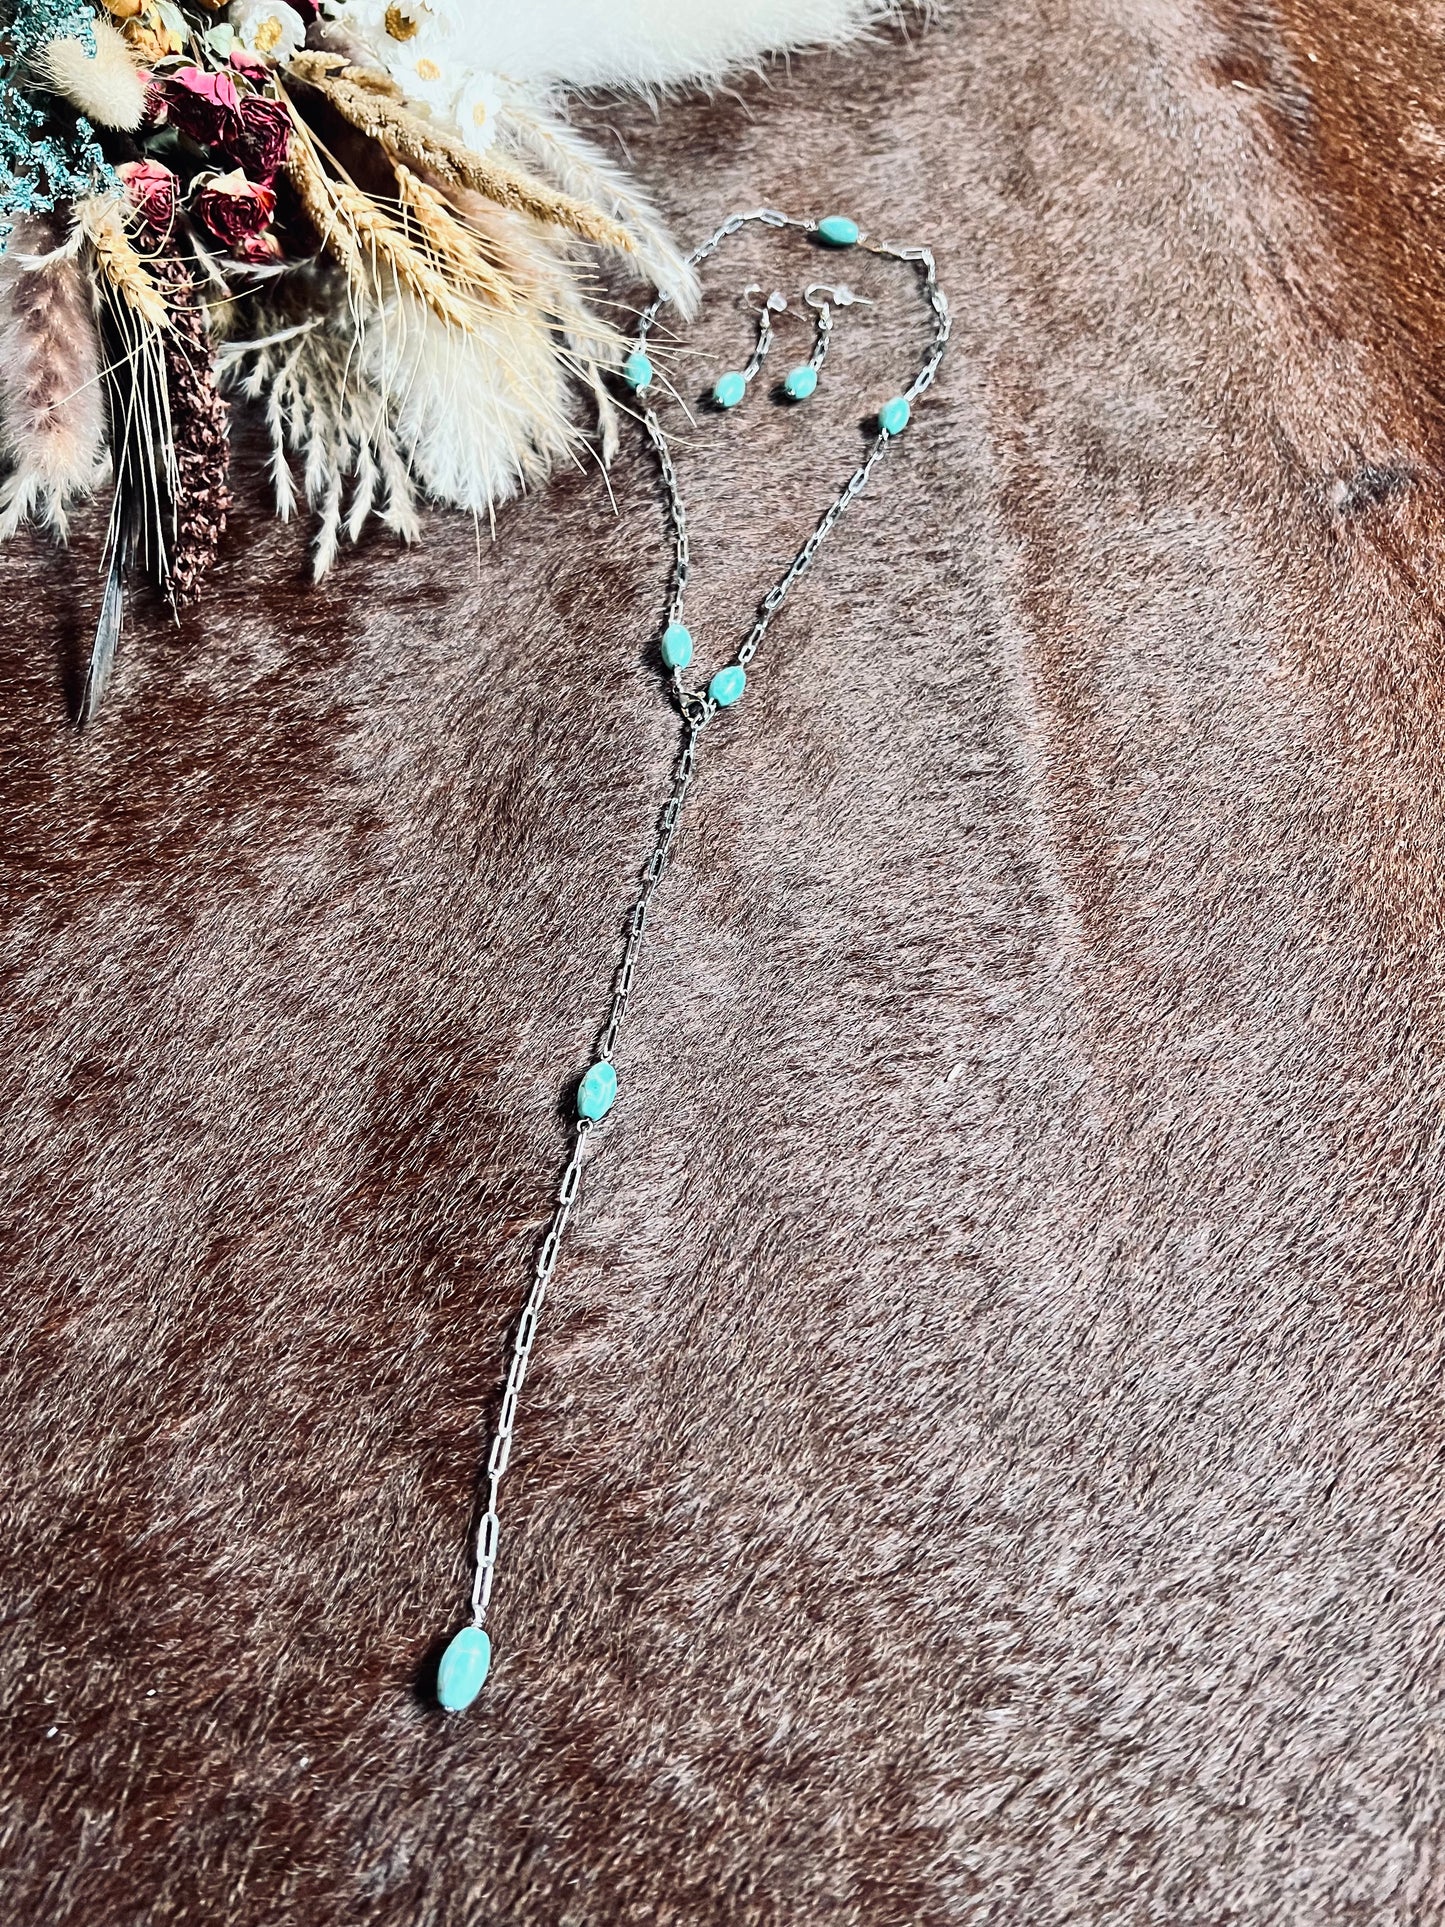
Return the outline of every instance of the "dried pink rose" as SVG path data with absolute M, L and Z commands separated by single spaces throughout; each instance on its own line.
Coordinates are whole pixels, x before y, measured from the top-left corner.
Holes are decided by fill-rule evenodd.
M 176 178 L 169 169 L 154 161 L 138 160 L 121 163 L 116 170 L 130 202 L 147 225 L 159 232 L 166 232 L 173 222 L 176 196 Z
M 195 67 L 183 67 L 168 76 L 163 84 L 168 119 L 183 132 L 203 145 L 219 144 L 234 136 L 241 126 L 240 97 L 234 81 L 229 74 L 205 71 Z
M 285 160 L 291 140 L 291 122 L 288 110 L 280 101 L 256 95 L 248 95 L 239 101 L 239 128 L 220 143 L 227 158 L 236 162 L 252 180 L 269 184 Z
M 191 204 L 199 219 L 226 248 L 244 260 L 275 259 L 280 251 L 267 232 L 274 212 L 276 196 L 269 187 L 249 181 L 240 168 L 228 174 L 212 176 L 196 186 Z
M 234 257 L 245 262 L 257 264 L 279 263 L 283 258 L 283 249 L 274 231 L 268 229 L 264 232 L 243 238 L 235 244 L 231 251 Z

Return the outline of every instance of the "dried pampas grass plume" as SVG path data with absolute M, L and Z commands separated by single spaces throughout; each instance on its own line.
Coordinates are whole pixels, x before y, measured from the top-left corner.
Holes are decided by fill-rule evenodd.
M 100 378 L 100 349 L 88 279 L 73 253 L 54 251 L 55 234 L 37 221 L 18 228 L 0 265 L 4 320 L 0 327 L 0 446 L 11 467 L 0 493 L 0 539 L 7 539 L 24 520 L 35 520 L 65 536 L 68 507 L 94 490 L 104 472 L 106 421 Z
M 525 299 L 543 317 L 547 327 L 561 337 L 568 373 L 588 390 L 595 406 L 603 465 L 610 463 L 618 447 L 618 416 L 604 376 L 621 368 L 629 344 L 591 309 L 574 261 L 556 247 L 549 232 L 536 223 L 520 220 L 479 196 L 457 190 L 454 207 L 510 282 L 525 292 Z
M 489 519 L 495 507 L 516 492 L 519 482 L 543 480 L 555 460 L 576 450 L 582 435 L 570 418 L 567 373 L 543 317 L 534 310 L 483 317 L 470 335 L 460 336 L 441 325 L 432 312 L 406 296 L 387 302 L 378 325 L 368 330 L 363 345 L 363 369 L 375 387 L 391 399 L 398 441 L 427 494 Z
M 136 130 L 144 117 L 148 82 L 124 36 L 110 21 L 97 15 L 93 23 L 93 48 L 79 37 L 61 37 L 46 43 L 37 62 L 42 79 L 97 125 L 124 131 Z

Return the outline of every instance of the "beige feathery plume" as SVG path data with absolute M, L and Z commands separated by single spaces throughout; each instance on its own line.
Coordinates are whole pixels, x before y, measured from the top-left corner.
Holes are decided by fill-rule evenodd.
M 71 252 L 55 251 L 55 233 L 37 219 L 19 225 L 0 264 L 0 285 L 5 295 L 0 333 L 0 446 L 11 467 L 0 493 L 0 539 L 8 538 L 23 520 L 35 519 L 64 537 L 69 506 L 93 491 L 104 472 L 106 421 L 100 374 L 100 349 L 87 274 Z
M 156 330 L 166 327 L 168 316 L 165 300 L 150 271 L 132 243 L 127 232 L 125 203 L 112 197 L 94 196 L 75 204 L 74 221 L 87 237 L 104 277 L 138 319 Z
M 581 238 L 622 253 L 633 253 L 635 244 L 625 228 L 600 210 L 537 181 L 518 168 L 488 156 L 479 155 L 418 116 L 393 94 L 360 83 L 352 76 L 369 71 L 338 64 L 336 55 L 301 53 L 291 62 L 288 75 L 315 88 L 357 130 L 378 143 L 387 153 L 452 186 L 467 188 L 501 205 L 577 234 Z
M 428 496 L 487 518 L 521 483 L 543 479 L 557 459 L 576 450 L 581 434 L 571 419 L 567 371 L 543 317 L 536 309 L 486 313 L 469 335 L 442 327 L 431 311 L 402 295 L 387 303 L 377 325 L 367 330 L 362 340 L 362 367 L 374 387 L 387 398 L 399 443 Z
M 576 201 L 596 205 L 623 227 L 631 238 L 633 264 L 657 288 L 668 295 L 685 319 L 695 314 L 700 294 L 696 273 L 668 235 L 658 215 L 635 186 L 562 119 L 543 116 L 514 97 L 505 100 L 497 120 L 499 138 L 514 155 Z
M 564 374 L 582 384 L 590 394 L 595 407 L 604 463 L 610 460 L 617 447 L 617 414 L 603 376 L 621 366 L 629 343 L 588 308 L 575 263 L 557 248 L 555 231 L 516 216 L 480 196 L 456 190 L 455 206 L 510 284 L 517 289 L 522 311 L 549 337 Z M 549 432 L 543 438 L 558 450 L 575 454 L 579 439 L 569 420 L 565 434 Z
M 314 574 L 320 579 L 333 563 L 344 531 L 354 542 L 373 513 L 406 542 L 415 541 L 420 533 L 412 479 L 384 395 L 361 373 L 359 324 L 322 277 L 301 269 L 297 292 L 310 297 L 311 309 L 261 310 L 268 331 L 257 340 L 226 342 L 218 356 L 223 386 L 249 399 L 263 402 L 271 446 L 271 470 L 278 515 L 287 520 L 297 507 L 297 485 L 289 460 L 294 455 L 302 465 L 301 490 L 318 519 L 313 555 Z
M 108 20 L 97 15 L 92 21 L 93 45 L 78 37 L 68 36 L 48 41 L 36 61 L 42 79 L 98 126 L 128 131 L 138 128 L 143 118 L 149 81 L 123 34 Z

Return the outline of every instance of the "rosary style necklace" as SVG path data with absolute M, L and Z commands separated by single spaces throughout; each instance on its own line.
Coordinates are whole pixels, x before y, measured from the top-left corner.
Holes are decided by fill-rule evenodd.
M 781 576 L 763 597 L 747 637 L 703 685 L 687 681 L 694 641 L 683 619 L 691 565 L 685 505 L 667 436 L 657 413 L 658 385 L 647 350 L 650 333 L 668 297 L 660 294 L 639 316 L 636 347 L 623 366 L 623 378 L 635 394 L 646 436 L 656 458 L 673 542 L 672 577 L 659 653 L 668 672 L 667 695 L 680 720 L 680 739 L 671 785 L 634 901 L 613 980 L 610 1006 L 592 1060 L 576 1087 L 572 1146 L 560 1180 L 550 1223 L 535 1258 L 531 1283 L 513 1333 L 502 1399 L 484 1473 L 485 1506 L 476 1535 L 470 1622 L 452 1637 L 440 1660 L 436 1693 L 442 1708 L 458 1712 L 477 1699 L 491 1667 L 491 1641 L 485 1625 L 499 1555 L 499 1491 L 510 1460 L 521 1393 L 545 1300 L 575 1204 L 588 1142 L 619 1094 L 613 1056 L 628 1007 L 652 902 L 665 869 L 695 770 L 702 733 L 745 694 L 747 670 L 774 616 L 893 443 L 909 424 L 913 404 L 935 379 L 951 330 L 950 310 L 930 250 L 871 241 L 847 216 L 797 219 L 768 208 L 733 215 L 691 253 L 690 264 L 701 265 L 732 236 L 751 225 L 797 232 L 832 250 L 857 249 L 914 268 L 932 319 L 932 340 L 912 383 L 877 408 L 875 439 Z M 858 299 L 848 288 L 811 285 L 803 298 L 815 316 L 816 340 L 810 359 L 787 372 L 781 390 L 794 405 L 805 401 L 815 392 L 831 338 L 834 307 L 848 307 Z M 745 368 L 722 374 L 711 391 L 714 406 L 727 411 L 742 404 L 772 345 L 775 317 L 787 310 L 786 296 L 774 292 L 759 312 L 757 343 Z

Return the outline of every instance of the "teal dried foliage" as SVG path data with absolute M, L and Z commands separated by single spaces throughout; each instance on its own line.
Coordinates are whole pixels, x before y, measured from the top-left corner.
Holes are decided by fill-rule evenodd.
M 77 38 L 94 47 L 94 9 L 76 0 L 11 0 L 0 6 L 0 247 L 7 240 L 16 215 L 51 209 L 58 204 L 117 184 L 89 122 L 43 92 L 29 91 L 37 58 L 46 44 L 57 38 Z

